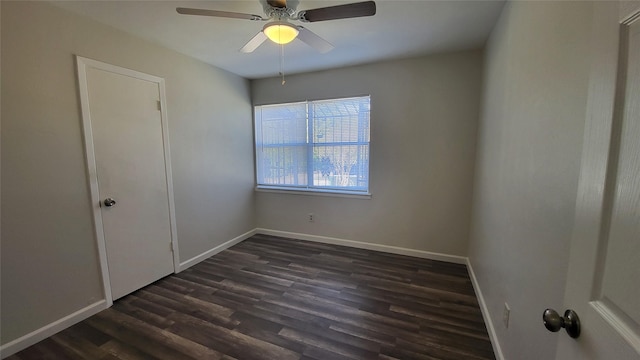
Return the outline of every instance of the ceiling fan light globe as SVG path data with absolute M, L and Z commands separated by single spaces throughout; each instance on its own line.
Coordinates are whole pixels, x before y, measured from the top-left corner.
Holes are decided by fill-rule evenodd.
M 277 44 L 287 44 L 294 40 L 298 35 L 299 31 L 296 27 L 288 23 L 284 22 L 274 22 L 266 25 L 263 29 L 263 31 L 268 38 L 272 41 Z

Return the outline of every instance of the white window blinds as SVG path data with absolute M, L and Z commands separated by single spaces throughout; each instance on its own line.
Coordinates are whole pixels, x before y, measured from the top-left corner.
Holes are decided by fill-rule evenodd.
M 369 171 L 370 96 L 363 97 L 257 106 L 255 108 L 256 169 L 258 186 L 280 188 L 327 191 L 336 190 L 342 192 L 368 193 Z

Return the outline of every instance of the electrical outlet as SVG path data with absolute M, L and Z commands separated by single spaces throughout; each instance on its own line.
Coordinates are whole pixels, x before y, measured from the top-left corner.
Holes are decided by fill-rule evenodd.
M 309 213 L 308 216 L 308 221 L 310 222 L 314 222 L 314 213 Z
M 503 323 L 506 329 L 507 328 L 509 327 L 510 309 L 509 305 L 505 302 L 504 304 L 503 315 Z

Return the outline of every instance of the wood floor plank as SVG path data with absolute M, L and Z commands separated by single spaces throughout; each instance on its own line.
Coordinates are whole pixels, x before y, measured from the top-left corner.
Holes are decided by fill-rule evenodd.
M 82 359 L 107 359 L 112 358 L 110 353 L 97 346 L 81 334 L 77 332 L 72 328 L 68 331 L 62 332 L 52 337 L 52 340 L 61 346 L 73 353 L 75 358 Z
M 462 359 L 481 360 L 495 359 L 480 309 L 465 265 L 258 234 L 180 273 L 169 276 L 116 301 L 112 307 L 8 358 L 8 360 L 59 359 L 122 359 L 127 360 L 186 359 L 252 360 L 257 359 L 330 360 L 378 359 L 387 360 L 417 359 L 442 360 Z
M 166 315 L 159 315 L 147 310 L 147 303 L 141 303 L 145 299 L 133 298 L 129 298 L 124 301 L 114 302 L 113 309 L 143 321 L 159 329 L 165 329 L 174 323 L 166 317 L 173 312 L 169 311 L 163 312 Z M 158 308 L 155 305 L 153 309 Z
M 191 359 L 195 358 L 206 359 L 220 359 L 221 355 L 218 351 L 202 346 L 187 339 L 176 335 L 164 329 L 157 329 L 141 320 L 139 320 L 111 309 L 108 309 L 86 320 L 88 324 L 112 336 L 122 342 L 129 344 L 143 352 L 160 359 Z
M 113 339 L 106 343 L 101 346 L 102 349 L 114 355 L 117 359 L 126 360 L 157 360 L 158 358 L 153 356 L 123 342 Z
M 330 351 L 330 352 L 354 359 L 365 360 L 370 359 L 377 356 L 378 351 L 370 351 L 341 342 L 332 340 L 322 336 L 293 329 L 285 328 L 279 334 L 284 337 L 306 345 Z M 304 353 L 307 355 L 310 353 Z
M 299 355 L 288 349 L 245 335 L 238 331 L 227 329 L 207 322 L 198 318 L 192 317 L 186 314 L 176 313 L 173 316 L 176 321 L 169 329 L 176 334 L 208 347 L 219 349 L 226 354 L 243 359 L 275 359 L 290 360 L 299 359 Z

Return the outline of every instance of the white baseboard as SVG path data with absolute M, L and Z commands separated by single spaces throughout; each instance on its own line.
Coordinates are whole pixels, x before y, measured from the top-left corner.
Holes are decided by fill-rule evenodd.
M 106 300 L 101 300 L 45 326 L 8 343 L 0 346 L 0 358 L 3 359 L 18 352 L 63 330 L 109 307 L 109 305 Z M 199 255 L 179 264 L 179 268 L 178 272 L 188 268 L 250 237 L 257 233 L 254 229 L 213 248 Z
M 0 347 L 0 358 L 4 359 L 5 358 L 16 353 L 49 337 L 75 324 L 92 316 L 108 307 L 106 300 L 101 300 L 60 319 L 32 332 L 10 342 L 1 346 Z
M 284 237 L 329 244 L 339 245 L 352 247 L 383 252 L 429 259 L 461 264 L 467 264 L 467 257 L 425 251 L 371 243 L 314 235 L 282 231 L 262 228 L 257 228 L 254 233 L 282 237 Z
M 178 273 L 230 247 L 243 241 L 256 234 L 284 237 L 329 244 L 339 245 L 410 256 L 454 263 L 463 264 L 467 266 L 474 289 L 478 298 L 481 310 L 497 360 L 504 360 L 502 352 L 488 310 L 471 264 L 467 257 L 425 251 L 371 243 L 314 235 L 260 228 L 256 228 L 179 264 Z M 109 307 L 106 300 L 101 300 L 63 318 L 10 342 L 0 346 L 0 358 L 5 358 L 53 335 Z
M 472 284 L 477 296 L 484 321 L 487 327 L 487 329 L 495 355 L 497 360 L 505 360 L 504 356 L 501 349 L 495 329 L 491 320 L 490 314 L 483 295 L 469 259 L 467 258 L 466 264 L 471 280 Z
M 316 242 L 347 246 L 390 253 L 455 263 L 466 265 L 469 273 L 472 284 L 477 296 L 483 318 L 486 325 L 489 337 L 497 360 L 505 360 L 485 301 L 474 272 L 468 257 L 444 254 L 379 244 L 375 244 L 343 239 L 314 235 L 290 232 L 260 228 L 256 228 L 255 233 L 260 234 L 283 237 Z
M 253 229 L 237 237 L 230 240 L 207 251 L 194 257 L 179 264 L 178 273 L 220 252 L 256 234 L 256 229 Z

